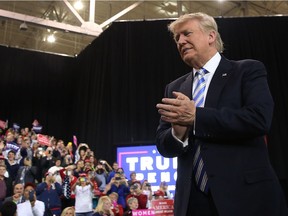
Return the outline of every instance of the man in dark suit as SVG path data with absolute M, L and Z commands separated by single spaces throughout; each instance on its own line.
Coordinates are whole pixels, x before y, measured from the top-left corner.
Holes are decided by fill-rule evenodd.
M 161 117 L 157 131 L 156 140 L 158 150 L 164 157 L 178 157 L 178 164 L 174 212 L 175 216 L 210 216 L 214 215 L 223 216 L 287 216 L 288 214 L 284 196 L 277 178 L 270 163 L 264 137 L 268 133 L 271 123 L 274 104 L 268 87 L 266 69 L 261 62 L 253 60 L 231 61 L 222 56 L 223 43 L 219 34 L 217 24 L 213 18 L 203 13 L 185 14 L 169 25 L 169 30 L 173 33 L 181 58 L 192 68 L 192 72 L 185 75 L 168 84 L 165 91 L 165 96 L 160 103 L 156 106 Z

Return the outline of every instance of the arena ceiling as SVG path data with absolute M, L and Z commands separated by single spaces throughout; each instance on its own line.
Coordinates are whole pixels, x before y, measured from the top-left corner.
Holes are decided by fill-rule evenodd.
M 140 20 L 171 19 L 175 18 L 182 14 L 201 11 L 209 14 L 215 17 L 233 17 L 286 16 L 288 13 L 288 1 L 228 1 L 222 0 L 200 1 L 158 1 L 146 0 L 130 1 L 116 0 L 112 1 L 102 0 L 69 0 L 47 1 L 34 0 L 34 1 L 0 1 L 0 44 L 6 46 L 71 56 L 77 55 L 90 43 L 115 21 Z M 75 9 L 74 4 L 80 1 L 84 4 L 81 10 Z

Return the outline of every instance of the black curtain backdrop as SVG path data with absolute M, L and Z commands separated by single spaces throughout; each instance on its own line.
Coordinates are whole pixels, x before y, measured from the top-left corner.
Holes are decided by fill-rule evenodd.
M 75 62 L 73 58 L 23 50 L 5 47 L 0 47 L 0 63 L 1 67 L 0 72 L 0 119 L 4 120 L 8 119 L 10 128 L 14 123 L 18 123 L 22 127 L 27 127 L 32 128 L 33 119 L 37 119 L 43 127 L 43 133 L 56 136 L 60 138 L 67 139 L 70 133 L 69 129 L 71 120 L 73 103 L 74 90 L 73 86 L 77 86 L 75 78 L 77 71 L 73 70 Z
M 149 144 L 153 144 L 159 116 L 155 107 L 163 96 L 165 85 L 176 78 L 190 71 L 180 58 L 177 52 L 175 44 L 167 29 L 167 25 L 171 20 L 155 21 L 115 22 L 76 58 L 71 58 L 0 47 L 0 62 L 1 66 L 0 87 L 1 96 L 0 119 L 31 126 L 31 122 L 36 118 L 43 124 L 45 133 L 63 139 L 67 142 L 72 140 L 72 135 L 77 135 L 78 141 L 88 143 L 95 152 L 96 157 L 105 159 L 111 163 L 116 159 L 116 146 L 123 146 Z M 268 147 L 272 163 L 287 194 L 288 164 L 287 130 L 288 120 L 288 90 L 286 84 L 288 80 L 287 44 L 288 32 L 288 17 L 258 17 L 256 18 L 216 18 L 225 46 L 224 54 L 229 59 L 238 59 L 251 58 L 261 60 L 267 67 L 269 83 L 275 103 L 274 119 L 272 125 L 271 132 L 268 136 Z

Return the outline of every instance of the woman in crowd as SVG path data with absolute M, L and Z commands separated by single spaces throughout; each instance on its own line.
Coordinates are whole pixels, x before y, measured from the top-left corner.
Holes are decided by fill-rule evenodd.
M 67 207 L 62 211 L 61 216 L 75 216 L 75 211 L 74 207 Z
M 93 197 L 93 193 L 92 193 L 94 185 L 93 184 L 87 176 L 86 174 L 81 174 L 78 179 L 76 183 L 73 185 L 71 189 L 75 192 L 75 210 L 76 216 L 92 216 L 93 214 L 93 203 L 92 201 Z
M 133 210 L 137 210 L 138 208 L 138 202 L 137 198 L 133 197 L 130 197 L 127 201 L 128 206 L 128 210 L 124 212 L 123 216 L 132 216 L 132 212 Z
M 110 198 L 107 196 L 104 196 L 100 197 L 98 204 L 95 210 L 95 214 L 94 212 L 93 216 L 114 216 L 114 214 L 112 210 L 111 209 L 112 204 Z

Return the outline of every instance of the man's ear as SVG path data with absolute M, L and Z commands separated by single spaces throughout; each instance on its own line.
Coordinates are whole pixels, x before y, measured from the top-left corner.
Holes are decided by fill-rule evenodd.
M 209 32 L 208 37 L 209 35 L 208 41 L 209 39 L 209 44 L 211 44 L 215 42 L 216 40 L 217 33 L 213 30 Z

